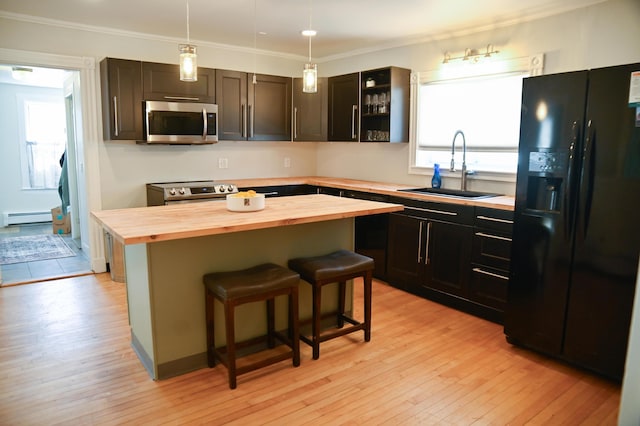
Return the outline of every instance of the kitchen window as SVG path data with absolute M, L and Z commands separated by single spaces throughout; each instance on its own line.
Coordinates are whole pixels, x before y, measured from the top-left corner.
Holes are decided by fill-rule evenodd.
M 521 104 L 522 79 L 532 74 L 527 65 L 532 61 L 527 60 L 505 61 L 493 64 L 493 68 L 482 67 L 477 64 L 468 65 L 463 63 L 446 64 L 453 67 L 420 74 L 414 87 L 415 133 L 412 142 L 411 170 L 415 174 L 428 174 L 437 162 L 444 171 L 449 170 L 453 138 L 457 130 L 463 130 L 466 142 L 466 162 L 468 170 L 477 172 L 477 179 L 490 174 L 493 179 L 501 175 L 504 180 L 514 179 L 517 168 Z M 463 151 L 463 139 L 459 136 L 455 142 L 455 170 L 461 170 Z

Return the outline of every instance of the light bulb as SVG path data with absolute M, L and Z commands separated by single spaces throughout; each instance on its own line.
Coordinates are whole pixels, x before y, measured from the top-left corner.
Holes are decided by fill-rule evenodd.
M 196 46 L 192 45 L 180 45 L 179 49 L 180 53 L 180 81 L 189 81 L 193 82 L 197 81 L 197 61 Z
M 317 93 L 317 65 L 312 63 L 306 63 L 304 67 L 303 76 L 303 93 Z

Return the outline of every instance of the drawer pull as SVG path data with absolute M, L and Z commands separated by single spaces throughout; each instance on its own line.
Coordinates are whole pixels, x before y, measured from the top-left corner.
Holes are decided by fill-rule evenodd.
M 514 223 L 512 220 L 502 219 L 484 216 L 482 215 L 477 216 L 477 218 L 478 219 L 502 223 L 512 224 Z
M 440 214 L 448 215 L 452 216 L 456 216 L 459 214 L 456 212 L 445 211 L 432 209 L 413 207 L 409 207 L 405 206 L 405 210 L 412 210 L 426 212 Z
M 489 238 L 506 241 L 511 242 L 513 238 L 499 236 L 490 234 L 488 234 L 481 232 L 476 232 L 475 235 L 481 237 Z
M 175 100 L 194 101 L 198 101 L 201 99 L 197 97 L 175 96 L 164 96 L 165 99 Z
M 504 280 L 509 280 L 509 278 L 503 275 L 498 274 L 483 270 L 479 268 L 472 268 L 473 272 L 475 272 L 486 275 L 490 276 Z

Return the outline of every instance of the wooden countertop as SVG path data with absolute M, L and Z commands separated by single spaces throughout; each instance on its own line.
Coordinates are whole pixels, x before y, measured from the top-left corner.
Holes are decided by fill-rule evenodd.
M 346 198 L 341 198 L 320 194 L 270 198 L 266 199 L 266 209 L 255 212 L 231 212 L 226 209 L 226 202 L 209 202 L 108 210 L 92 212 L 92 216 L 114 237 L 125 245 L 163 241 L 291 225 L 309 223 L 403 210 L 403 205 Z
M 433 195 L 402 192 L 398 190 L 415 188 L 416 185 L 397 184 L 380 182 L 338 178 L 308 176 L 308 177 L 270 178 L 229 180 L 242 188 L 246 188 L 266 186 L 305 184 L 382 194 L 417 200 L 458 204 L 478 206 L 513 211 L 514 208 L 515 198 L 511 196 L 501 196 L 478 199 L 470 199 Z

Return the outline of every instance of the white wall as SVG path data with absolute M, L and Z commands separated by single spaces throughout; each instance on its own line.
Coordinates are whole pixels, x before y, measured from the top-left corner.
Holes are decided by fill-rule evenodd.
M 145 183 L 211 179 L 219 181 L 231 181 L 242 178 L 297 176 L 316 175 L 315 145 L 310 143 L 300 144 L 276 142 L 247 142 L 221 141 L 214 145 L 192 146 L 156 146 L 138 145 L 127 142 L 107 142 L 100 146 L 102 193 L 103 208 L 107 209 L 140 206 L 146 205 Z M 218 158 L 228 158 L 228 168 L 222 169 L 218 168 Z M 290 168 L 284 168 L 284 157 L 290 158 Z
M 409 147 L 405 144 L 314 143 L 305 144 L 273 143 L 223 142 L 208 147 L 161 147 L 138 146 L 133 143 L 98 142 L 101 188 L 92 188 L 100 191 L 104 208 L 127 207 L 144 204 L 144 183 L 177 179 L 227 179 L 262 176 L 266 177 L 315 174 L 423 185 L 430 177 L 408 174 Z M 561 15 L 494 29 L 461 37 L 426 41 L 418 44 L 329 60 L 319 63 L 319 74 L 327 76 L 391 65 L 396 65 L 418 71 L 434 70 L 438 67 L 445 51 L 459 52 L 468 47 L 480 48 L 490 43 L 497 47 L 504 58 L 524 57 L 541 52 L 546 56 L 545 73 L 551 73 L 640 61 L 640 50 L 637 45 L 640 35 L 640 3 L 636 0 L 610 0 L 597 5 Z M 176 63 L 177 40 L 143 39 L 135 35 L 99 33 L 0 19 L 0 47 L 100 58 L 107 56 L 170 63 Z M 237 51 L 199 43 L 199 65 L 208 67 L 253 71 L 254 57 L 250 51 Z M 298 77 L 304 58 L 279 57 L 265 53 L 257 56 L 257 72 Z M 486 181 L 479 175 L 469 181 L 469 189 L 514 194 L 514 182 Z M 228 158 L 229 169 L 217 169 L 218 158 Z M 450 180 L 458 180 L 444 172 L 444 186 L 454 186 Z M 284 157 L 291 157 L 293 167 L 284 169 Z
M 2 185 L 2 194 L 0 198 L 0 214 L 14 212 L 45 212 L 60 204 L 60 200 L 57 189 L 41 190 L 23 189 L 21 162 L 22 153 L 20 151 L 19 137 L 20 133 L 18 115 L 18 99 L 19 95 L 42 94 L 63 97 L 62 89 L 40 88 L 0 83 L 0 181 Z M 2 216 L 0 216 L 0 226 L 7 225 L 2 223 Z
M 640 425 L 640 321 L 640 265 L 639 263 L 634 305 L 628 350 L 627 353 L 625 373 L 623 381 L 622 393 L 620 409 L 618 421 L 621 426 L 635 426 Z
M 316 174 L 315 143 L 230 142 L 222 141 L 217 144 L 202 146 L 150 146 L 138 145 L 133 141 L 117 142 L 101 141 L 86 141 L 97 144 L 98 163 L 86 167 L 97 167 L 100 172 L 100 182 L 90 190 L 99 191 L 103 209 L 134 207 L 146 205 L 145 183 L 162 181 L 204 179 L 227 179 L 252 177 L 304 176 Z M 178 41 L 162 39 L 144 39 L 128 34 L 106 34 L 10 20 L 0 18 L 0 48 L 52 53 L 63 55 L 92 57 L 98 60 L 109 57 L 168 63 L 178 63 Z M 217 46 L 198 43 L 198 60 L 200 66 L 254 72 L 254 54 L 249 51 L 234 51 Z M 266 52 L 257 56 L 256 72 L 284 76 L 299 76 L 304 60 L 284 55 L 276 56 Z M 218 169 L 218 158 L 228 158 L 228 169 Z M 291 158 L 291 167 L 284 168 L 284 157 Z M 99 82 L 99 67 L 95 75 Z
M 334 75 L 393 65 L 408 68 L 418 72 L 438 69 L 446 51 L 461 53 L 466 48 L 483 48 L 488 44 L 493 44 L 500 52 L 499 58 L 511 58 L 526 57 L 539 53 L 545 53 L 545 74 L 636 62 L 640 62 L 640 0 L 610 0 L 595 6 L 548 18 L 490 30 L 462 37 L 437 40 L 368 54 L 356 55 L 319 64 L 319 74 Z M 383 180 L 400 183 L 423 185 L 430 181 L 430 176 L 408 175 L 409 150 L 407 146 L 398 146 L 386 144 L 319 144 L 317 153 L 318 175 Z M 469 181 L 469 188 L 513 194 L 514 182 L 503 184 L 499 182 L 480 182 L 471 177 Z M 443 186 L 453 186 L 446 181 L 453 178 L 444 171 Z

